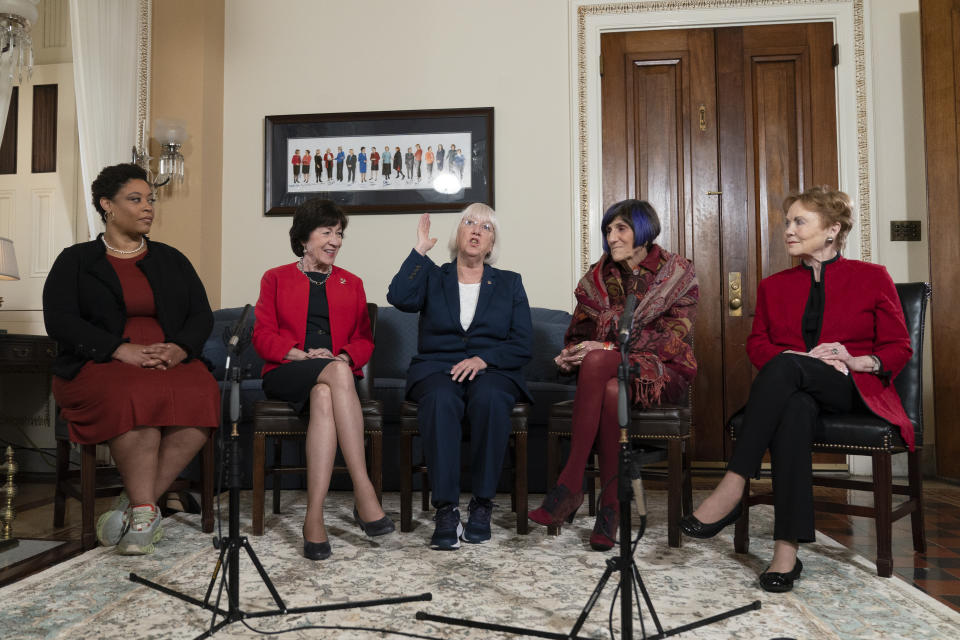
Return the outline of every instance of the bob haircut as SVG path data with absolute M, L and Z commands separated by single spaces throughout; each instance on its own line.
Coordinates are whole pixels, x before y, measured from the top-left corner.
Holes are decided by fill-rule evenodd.
M 104 223 L 106 223 L 106 212 L 99 202 L 101 198 L 112 200 L 124 185 L 131 180 L 142 180 L 149 183 L 145 170 L 137 164 L 125 163 L 104 167 L 91 185 L 92 202 Z
M 338 206 L 330 200 L 319 198 L 313 198 L 303 203 L 296 208 L 289 233 L 291 249 L 296 256 L 302 257 L 304 253 L 304 246 L 314 230 L 320 227 L 335 227 L 338 223 L 341 227 L 341 232 L 345 231 L 348 223 L 348 218 Z
M 843 249 L 847 235 L 853 226 L 853 207 L 851 199 L 848 195 L 827 185 L 810 187 L 802 192 L 794 193 L 785 198 L 782 206 L 784 214 L 797 202 L 801 202 L 806 208 L 819 214 L 824 229 L 836 223 L 840 224 L 840 229 L 834 242 L 835 247 L 839 252 Z
M 480 222 L 488 222 L 493 226 L 494 232 L 493 243 L 489 252 L 484 258 L 484 263 L 493 266 L 498 259 L 500 250 L 498 239 L 501 232 L 495 211 L 484 203 L 474 203 L 465 208 L 457 224 L 452 230 L 448 244 L 451 261 L 457 259 L 458 249 L 457 241 L 459 229 L 466 218 L 472 218 Z
M 649 250 L 661 231 L 661 226 L 657 213 L 651 204 L 645 200 L 627 199 L 611 205 L 605 212 L 601 222 L 603 252 L 610 253 L 607 236 L 610 225 L 618 218 L 630 225 L 634 232 L 634 247 L 644 246 Z

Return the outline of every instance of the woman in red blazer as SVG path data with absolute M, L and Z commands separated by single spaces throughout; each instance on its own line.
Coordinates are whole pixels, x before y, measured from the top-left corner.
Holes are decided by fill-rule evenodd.
M 303 528 L 305 557 L 315 561 L 329 557 L 331 550 L 324 526 L 323 513 L 338 443 L 355 487 L 355 522 L 367 535 L 374 536 L 394 532 L 394 523 L 384 515 L 365 467 L 362 412 L 355 385 L 355 376 L 362 376 L 361 368 L 370 358 L 374 347 L 362 281 L 350 272 L 334 266 L 348 219 L 332 201 L 314 198 L 297 207 L 289 234 L 292 250 L 301 260 L 268 270 L 262 278 L 253 337 L 254 347 L 263 359 L 263 390 L 269 398 L 288 401 L 297 411 L 310 410 L 306 444 L 308 487 L 308 506 Z
M 748 355 L 758 370 L 744 413 L 743 427 L 723 480 L 695 512 L 680 523 L 683 531 L 691 537 L 710 538 L 739 517 L 745 479 L 756 474 L 765 450 L 770 449 L 775 495 L 774 555 L 769 567 L 760 577 L 761 586 L 769 592 L 788 592 L 803 568 L 797 556 L 798 543 L 814 541 L 811 446 L 813 430 L 819 413 L 869 412 L 899 427 L 906 445 L 913 449 L 913 429 L 891 382 L 912 356 L 911 344 L 894 284 L 883 266 L 843 258 L 839 252 L 852 225 L 852 208 L 848 195 L 826 187 L 816 187 L 785 199 L 785 241 L 788 254 L 801 260 L 799 265 L 766 278 L 759 284 L 753 328 L 747 342 Z

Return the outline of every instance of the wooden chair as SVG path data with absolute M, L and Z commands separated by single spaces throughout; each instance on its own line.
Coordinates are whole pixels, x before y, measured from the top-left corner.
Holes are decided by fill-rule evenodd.
M 417 415 L 418 404 L 411 402 L 404 402 L 401 406 L 400 450 L 401 454 L 401 532 L 412 531 L 412 478 L 415 473 L 421 473 L 422 501 L 422 510 L 427 511 L 430 507 L 428 473 L 428 468 L 423 455 L 417 464 L 413 464 L 413 438 L 420 436 Z M 509 445 L 514 463 L 512 467 L 513 479 L 513 490 L 511 496 L 511 508 L 517 515 L 517 533 L 524 535 L 529 531 L 527 516 L 527 422 L 529 414 L 529 405 L 525 403 L 516 403 L 512 411 L 511 418 L 512 430 L 509 439 Z M 463 421 L 463 438 L 469 438 L 469 422 Z
M 923 338 L 926 305 L 932 289 L 928 283 L 896 284 L 913 349 L 912 357 L 894 381 L 905 411 L 914 426 L 915 436 L 915 451 L 908 451 L 897 427 L 873 416 L 863 415 L 823 414 L 815 428 L 813 438 L 813 451 L 872 456 L 873 476 L 871 481 L 859 481 L 842 478 L 814 476 L 814 485 L 873 492 L 874 503 L 872 507 L 821 500 L 814 500 L 814 508 L 821 511 L 873 518 L 876 526 L 877 546 L 877 574 L 884 578 L 892 575 L 892 522 L 910 514 L 914 549 L 921 554 L 926 551 L 923 511 L 920 459 L 923 437 L 922 394 L 923 354 Z M 750 495 L 750 480 L 747 479 L 743 497 L 743 511 L 735 526 L 735 551 L 745 554 L 749 548 L 749 506 L 757 504 L 773 504 L 772 493 Z M 906 452 L 908 465 L 908 481 L 906 485 L 894 484 L 892 476 L 892 455 Z M 742 413 L 738 412 L 731 419 L 728 425 L 734 439 L 742 427 Z M 893 494 L 909 496 L 893 510 Z
M 116 466 L 98 467 L 96 463 L 96 445 L 90 444 L 81 445 L 81 465 L 79 471 L 69 469 L 71 443 L 66 422 L 58 417 L 55 424 L 55 436 L 57 448 L 56 459 L 54 512 L 53 527 L 64 527 L 67 496 L 81 501 L 81 543 L 84 550 L 93 549 L 97 544 L 95 526 L 95 502 L 97 497 L 119 495 L 123 488 Z M 202 450 L 201 513 L 201 526 L 204 533 L 213 532 L 214 449 L 212 436 L 207 441 Z M 191 486 L 188 480 L 178 479 L 168 488 L 168 493 L 187 489 Z
M 281 477 L 287 474 L 304 474 L 307 467 L 300 465 L 285 465 L 281 463 L 282 443 L 287 440 L 305 441 L 308 424 L 305 416 L 295 413 L 287 402 L 263 400 L 255 403 L 253 425 L 253 506 L 252 523 L 253 535 L 262 535 L 264 531 L 265 477 L 273 477 L 273 513 L 280 514 Z M 357 387 L 363 413 L 366 461 L 368 472 L 378 498 L 382 501 L 382 407 L 380 401 L 372 399 L 373 383 L 371 360 L 362 369 L 365 376 L 357 382 Z M 377 305 L 369 302 L 367 306 L 372 334 L 376 336 Z M 267 465 L 266 460 L 266 440 L 269 436 L 273 441 L 273 464 Z M 347 473 L 346 465 L 336 465 L 333 473 Z
M 668 528 L 668 544 L 672 547 L 680 547 L 680 536 L 679 523 L 682 516 L 692 512 L 691 462 L 688 449 L 692 431 L 692 391 L 688 391 L 686 402 L 676 405 L 665 405 L 648 409 L 635 408 L 631 411 L 630 442 L 633 447 L 658 448 L 663 452 L 661 456 L 647 454 L 643 456 L 644 463 L 665 458 L 667 462 L 668 502 L 667 522 Z M 547 457 L 548 487 L 555 487 L 561 466 L 561 440 L 569 440 L 572 436 L 573 400 L 553 404 L 551 408 L 548 427 Z M 588 490 L 589 498 L 589 515 L 595 515 L 593 478 L 599 475 L 597 466 L 592 463 L 587 466 L 585 476 L 590 479 Z M 561 527 L 548 527 L 550 534 L 559 535 Z

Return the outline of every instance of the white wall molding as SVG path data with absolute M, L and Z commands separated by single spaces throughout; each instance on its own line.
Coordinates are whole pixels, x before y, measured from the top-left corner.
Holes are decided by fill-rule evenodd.
M 678 28 L 702 28 L 794 22 L 829 21 L 834 25 L 835 40 L 840 47 L 840 63 L 836 71 L 839 188 L 851 194 L 859 204 L 858 234 L 852 234 L 848 242 L 850 254 L 870 261 L 875 249 L 870 201 L 872 131 L 867 90 L 869 74 L 863 0 L 652 0 L 622 3 L 613 3 L 594 0 L 570 0 L 571 78 L 571 117 L 575 127 L 571 142 L 574 173 L 572 184 L 573 213 L 572 232 L 575 255 L 572 277 L 574 284 L 601 253 L 598 229 L 602 211 L 601 105 L 599 63 L 601 34 L 608 32 Z

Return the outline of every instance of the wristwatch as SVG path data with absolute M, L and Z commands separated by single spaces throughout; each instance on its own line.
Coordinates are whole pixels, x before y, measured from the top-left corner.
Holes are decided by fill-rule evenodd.
M 879 374 L 882 370 L 882 363 L 878 356 L 870 354 L 873 361 L 873 367 L 871 371 L 872 374 Z

